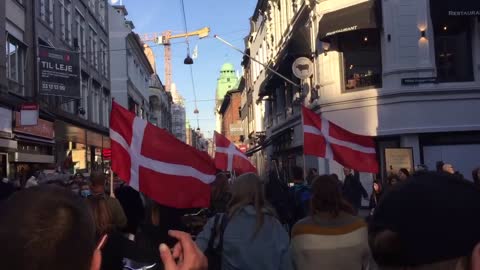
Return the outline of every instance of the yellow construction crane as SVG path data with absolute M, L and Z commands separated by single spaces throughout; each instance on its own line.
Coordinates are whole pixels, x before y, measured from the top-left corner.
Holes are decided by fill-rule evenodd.
M 170 91 L 172 80 L 171 50 L 171 39 L 185 38 L 193 36 L 197 36 L 201 39 L 207 37 L 210 32 L 210 27 L 204 27 L 204 28 L 191 32 L 180 34 L 172 35 L 172 31 L 169 30 L 162 33 L 153 33 L 141 35 L 142 42 L 153 42 L 160 45 L 164 45 L 165 49 L 164 51 L 165 79 L 165 87 L 167 91 Z M 187 57 L 184 62 L 186 64 L 193 64 L 193 60 L 188 53 Z

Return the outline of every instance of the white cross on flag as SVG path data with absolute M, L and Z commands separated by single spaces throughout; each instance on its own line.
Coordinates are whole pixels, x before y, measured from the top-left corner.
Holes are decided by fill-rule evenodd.
M 355 170 L 361 172 L 378 173 L 379 168 L 376 155 L 375 143 L 373 137 L 355 134 L 338 126 L 331 122 L 321 117 L 314 112 L 303 106 L 302 108 L 304 139 L 304 154 L 320 157 L 337 161 L 341 165 Z
M 178 208 L 203 208 L 209 206 L 210 198 L 210 183 L 214 182 L 216 170 L 214 162 L 207 153 L 199 151 L 177 139 L 165 130 L 157 127 L 136 116 L 113 101 L 110 123 L 110 132 L 112 156 L 112 169 L 119 177 L 133 188 L 145 194 L 152 199 L 163 205 Z
M 216 132 L 214 134 L 216 147 L 215 154 L 215 164 L 218 169 L 224 171 L 234 172 L 238 175 L 250 172 L 257 173 L 257 171 L 255 167 L 250 161 L 244 153 L 235 146 L 235 144 L 230 141 L 224 136 Z

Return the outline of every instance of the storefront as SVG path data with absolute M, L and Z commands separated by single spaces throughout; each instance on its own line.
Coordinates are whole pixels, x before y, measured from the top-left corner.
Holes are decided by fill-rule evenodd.
M 17 141 L 13 140 L 12 127 L 12 110 L 2 107 L 0 107 L 0 179 L 7 178 L 5 177 L 10 177 L 10 169 L 8 157 L 8 153 L 12 153 L 16 151 L 18 146 Z
M 71 159 L 73 163 L 73 168 L 64 168 L 73 172 L 80 172 L 85 173 L 94 170 L 104 170 L 109 167 L 109 161 L 103 157 L 104 149 L 110 149 L 110 139 L 107 135 L 58 120 L 55 122 L 56 140 L 56 155 L 58 162 L 65 165 L 65 160 L 69 159 L 71 154 Z
M 13 130 L 18 146 L 16 152 L 11 152 L 8 159 L 11 165 L 10 177 L 20 179 L 22 184 L 38 170 L 51 169 L 55 167 L 54 149 L 55 143 L 54 139 L 55 137 L 54 123 L 43 119 L 38 119 L 37 125 L 31 126 L 20 126 L 20 112 L 15 112 L 15 126 Z

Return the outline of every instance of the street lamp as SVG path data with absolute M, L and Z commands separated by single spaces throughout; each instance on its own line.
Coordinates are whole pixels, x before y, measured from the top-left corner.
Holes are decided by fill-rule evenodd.
M 187 65 L 192 65 L 194 63 L 192 58 L 191 58 L 189 54 L 187 54 L 187 56 L 184 61 L 184 64 Z

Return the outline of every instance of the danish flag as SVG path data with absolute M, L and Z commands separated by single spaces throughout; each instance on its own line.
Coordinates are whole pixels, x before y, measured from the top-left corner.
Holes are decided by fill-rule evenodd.
M 361 172 L 378 173 L 379 167 L 377 160 L 374 138 L 369 136 L 358 135 L 344 129 L 321 117 L 314 112 L 302 106 L 304 141 L 304 154 L 335 160 L 341 165 L 355 170 Z
M 217 169 L 225 171 L 234 172 L 238 175 L 250 172 L 257 173 L 257 170 L 244 153 L 239 149 L 230 141 L 224 136 L 216 132 L 214 133 L 215 139 L 216 148 L 215 157 L 215 164 Z
M 216 170 L 213 160 L 204 152 L 199 151 L 192 147 L 182 142 L 166 131 L 151 124 L 135 115 L 113 101 L 110 123 L 110 129 L 112 169 L 119 177 L 133 188 L 145 194 L 152 199 L 163 205 L 178 208 L 203 208 L 209 206 L 210 198 L 210 183 L 214 182 Z

